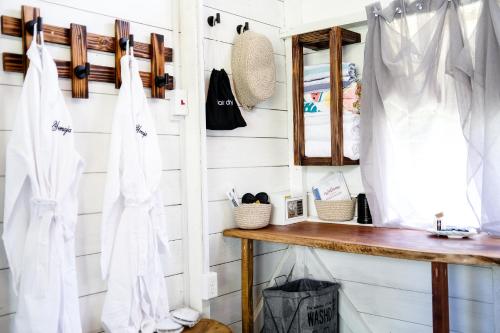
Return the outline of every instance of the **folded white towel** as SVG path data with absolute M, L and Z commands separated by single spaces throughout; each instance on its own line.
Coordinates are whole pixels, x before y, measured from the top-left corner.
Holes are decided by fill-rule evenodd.
M 309 157 L 327 157 L 331 156 L 331 142 L 329 141 L 320 141 L 308 140 L 310 141 L 305 141 L 305 155 Z
M 199 312 L 189 308 L 182 308 L 176 310 L 171 313 L 172 317 L 173 320 L 178 323 L 185 326 L 192 327 L 196 325 L 199 322 L 200 318 L 200 314 Z
M 304 113 L 304 125 L 306 126 L 321 125 L 330 124 L 330 113 L 324 112 L 320 112 L 322 113 Z
M 360 136 L 360 115 L 347 111 L 343 111 L 343 144 L 344 156 L 349 158 L 353 160 L 359 160 Z
M 331 140 L 331 136 L 330 134 L 331 130 L 331 126 L 328 122 L 327 124 L 319 125 L 315 125 L 305 126 L 304 136 L 306 141 L 312 140 L 315 141 L 321 141 L 330 142 Z
M 164 319 L 158 323 L 156 328 L 159 333 L 179 333 L 183 331 L 184 327 L 180 324 L 174 321 L 170 318 L 166 318 Z

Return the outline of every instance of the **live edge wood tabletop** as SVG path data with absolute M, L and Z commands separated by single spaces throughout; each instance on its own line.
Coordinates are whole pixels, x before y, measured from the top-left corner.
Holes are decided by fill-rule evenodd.
M 244 333 L 253 333 L 253 301 L 252 297 L 253 275 L 253 244 L 254 240 L 305 246 L 343 252 L 380 256 L 411 260 L 430 261 L 432 270 L 433 333 L 439 333 L 449 332 L 448 280 L 447 269 L 447 264 L 480 265 L 500 265 L 500 239 L 493 238 L 485 234 L 480 234 L 468 239 L 457 239 L 439 238 L 424 231 L 404 229 L 386 228 L 376 228 L 358 225 L 353 225 L 334 223 L 302 222 L 284 226 L 271 225 L 261 229 L 254 230 L 232 229 L 224 230 L 224 236 L 242 239 L 242 323 Z

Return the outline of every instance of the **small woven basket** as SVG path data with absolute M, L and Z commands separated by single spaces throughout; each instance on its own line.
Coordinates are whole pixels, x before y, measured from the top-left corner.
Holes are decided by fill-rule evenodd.
M 270 221 L 272 205 L 270 204 L 242 204 L 234 209 L 234 217 L 236 225 L 240 228 L 245 229 L 255 229 L 262 228 L 268 225 Z
M 352 198 L 351 200 L 341 200 L 335 201 L 315 200 L 315 204 L 318 215 L 320 219 L 328 221 L 338 221 L 336 222 L 345 221 L 351 221 L 354 217 L 356 198 Z

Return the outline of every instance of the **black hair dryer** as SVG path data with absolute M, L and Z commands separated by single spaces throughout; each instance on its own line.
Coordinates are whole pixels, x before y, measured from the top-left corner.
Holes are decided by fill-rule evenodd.
M 357 222 L 361 224 L 372 224 L 372 219 L 368 203 L 366 196 L 366 194 L 362 193 L 360 193 L 357 198 L 358 208 L 358 213 Z

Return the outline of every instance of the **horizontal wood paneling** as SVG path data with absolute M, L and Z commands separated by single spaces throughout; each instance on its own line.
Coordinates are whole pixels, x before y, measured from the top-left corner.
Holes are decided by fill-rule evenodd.
M 68 90 L 63 93 L 67 107 L 70 111 L 73 122 L 73 129 L 75 133 L 111 133 L 111 129 L 113 116 L 116 106 L 116 96 L 91 92 L 88 99 L 82 99 L 76 100 L 71 98 L 71 94 Z M 9 96 L 9 98 L 0 98 L 0 130 L 11 130 L 14 124 L 18 101 L 21 93 L 21 87 L 4 85 L 0 85 L 0 96 Z M 170 102 L 167 100 L 156 100 L 148 99 L 148 105 L 155 121 L 156 129 L 158 134 L 164 134 L 179 135 L 179 122 L 175 122 L 170 118 L 169 109 Z M 1 70 L 0 73 L 6 73 Z
M 283 192 L 288 190 L 288 167 L 263 167 L 259 168 L 244 168 L 222 169 L 212 169 L 208 170 L 208 200 L 211 201 L 227 199 L 225 193 L 234 187 L 240 195 L 249 192 L 254 194 L 263 191 L 269 193 Z
M 209 28 L 204 29 L 204 37 L 207 38 L 228 43 L 233 43 L 234 39 L 237 34 L 236 29 L 237 25 L 243 24 L 248 21 L 250 25 L 250 30 L 263 34 L 269 39 L 273 47 L 274 54 L 284 55 L 284 42 L 279 36 L 279 28 L 251 20 L 244 19 L 236 15 L 228 13 L 223 13 L 222 24 L 213 28 L 207 27 Z M 205 17 L 216 14 L 217 10 L 212 8 L 204 7 L 202 12 L 202 16 Z
M 426 262 L 388 258 L 320 250 L 316 250 L 325 265 L 336 278 L 343 280 L 400 289 L 431 294 L 431 284 L 430 263 Z M 493 302 L 491 281 L 492 277 L 491 267 L 486 267 L 455 265 L 449 265 L 449 293 L 450 297 L 474 300 L 489 303 Z
M 210 265 L 216 265 L 241 259 L 240 243 L 240 239 L 224 237 L 221 233 L 219 233 L 209 235 L 210 253 Z M 257 242 L 254 243 L 254 255 L 260 255 L 285 249 L 289 246 L 282 244 L 263 242 Z
M 224 324 L 228 324 L 235 323 L 241 320 L 241 291 L 237 291 L 229 294 L 222 295 L 211 300 L 210 303 L 211 316 Z M 265 286 L 265 284 L 261 284 L 254 286 L 253 291 L 254 299 L 258 299 L 259 295 L 261 295 L 262 290 Z
M 218 289 L 220 295 L 227 294 L 241 289 L 241 260 L 235 260 L 237 261 L 228 262 L 220 265 L 212 266 L 211 269 L 219 274 Z M 264 255 L 259 255 L 254 257 L 254 284 L 260 284 L 269 281 L 272 277 L 277 266 L 285 253 L 285 250 L 275 252 Z M 294 263 L 293 257 L 290 257 L 283 267 L 283 268 L 280 274 L 288 274 Z M 254 304 L 259 300 L 255 299 Z
M 220 137 L 207 137 L 207 164 L 208 168 L 224 168 L 247 167 L 279 166 L 288 165 L 288 156 L 287 152 L 288 144 L 288 139 L 260 138 L 242 138 Z
M 100 238 L 102 202 L 106 178 L 111 127 L 118 91 L 112 84 L 93 82 L 89 83 L 90 99 L 81 100 L 71 99 L 71 80 L 60 78 L 59 83 L 68 108 L 72 115 L 76 148 L 85 160 L 86 168 L 79 187 L 79 213 L 75 236 L 76 261 L 83 332 L 102 332 L 100 319 L 107 284 L 101 279 L 100 266 Z M 150 43 L 151 32 L 165 35 L 165 45 L 172 47 L 171 7 L 172 1 L 150 0 L 147 5 L 128 0 L 117 7 L 114 3 L 92 0 L 88 2 L 28 0 L 22 4 L 39 7 L 45 23 L 68 28 L 73 23 L 85 25 L 89 34 L 114 36 L 114 20 L 118 18 L 131 21 L 131 31 L 138 42 Z M 163 171 L 162 187 L 165 204 L 165 222 L 168 226 L 172 258 L 163 257 L 171 310 L 184 305 L 183 240 L 180 167 L 180 124 L 170 118 L 170 103 L 167 99 L 151 100 L 149 88 L 145 90 L 159 137 L 163 161 Z M 5 149 L 14 121 L 23 82 L 22 74 L 0 71 L 0 209 L 3 213 L 5 173 Z M 3 247 L 0 242 L 0 332 L 13 332 L 13 322 L 16 299 L 10 284 L 10 274 Z M 0 52 L 22 53 L 21 39 L 0 34 Z M 114 67 L 114 54 L 89 50 L 88 59 L 91 64 Z M 21 4 L 15 0 L 0 1 L 0 14 L 20 17 Z M 49 51 L 55 59 L 68 61 L 70 57 L 70 47 L 61 45 L 47 44 Z M 150 60 L 137 59 L 140 71 L 150 71 Z M 169 74 L 173 74 L 173 64 L 169 64 L 164 67 Z M 4 226 L 0 222 L 0 233 Z
M 230 131 L 218 130 L 207 130 L 207 137 L 252 137 L 257 138 L 261 137 L 274 138 L 280 138 L 287 139 L 287 112 L 267 109 L 256 108 L 250 111 L 241 110 L 242 115 L 248 126 L 238 128 Z
M 231 58 L 232 50 L 232 44 L 210 39 L 204 39 L 204 67 L 206 71 L 211 71 L 213 68 L 218 69 L 224 69 L 228 74 L 232 74 Z M 285 56 L 275 54 L 274 58 L 276 69 L 276 82 L 286 82 L 285 60 Z
M 432 296 L 428 294 L 403 290 L 343 281 L 342 287 L 346 295 L 354 305 L 358 311 L 365 313 L 427 325 L 432 325 Z M 492 325 L 493 314 L 491 304 L 465 300 L 450 298 L 450 321 L 451 329 L 463 332 L 493 332 Z
M 240 0 L 227 1 L 221 0 L 206 0 L 203 2 L 206 7 L 217 8 L 222 11 L 234 14 L 242 17 L 243 18 L 249 19 L 265 23 L 275 26 L 279 28 L 283 26 L 284 18 L 284 6 L 282 2 L 271 0 L 258 0 L 254 1 Z

